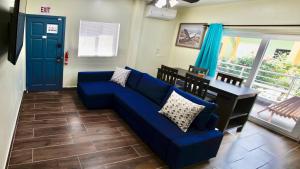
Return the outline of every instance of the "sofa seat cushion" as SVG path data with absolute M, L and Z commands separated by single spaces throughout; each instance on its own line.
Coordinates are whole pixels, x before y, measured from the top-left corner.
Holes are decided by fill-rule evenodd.
M 141 94 L 129 88 L 126 88 L 122 91 L 116 92 L 114 93 L 116 98 L 117 98 L 125 104 L 131 109 L 134 110 L 135 113 L 142 110 L 143 112 L 148 113 L 159 112 L 157 111 L 161 108 L 160 107 L 147 98 L 145 97 Z
M 106 108 L 112 107 L 113 99 L 113 93 L 116 92 L 126 89 L 113 82 L 105 81 L 100 81 L 98 82 L 83 82 L 78 84 L 78 93 L 81 97 L 83 102 L 89 109 Z
M 137 91 L 157 104 L 161 106 L 163 106 L 163 103 L 162 103 L 168 93 L 169 90 L 171 86 L 168 84 L 147 74 L 144 74 L 140 80 L 138 85 L 137 87 Z
M 84 94 L 87 96 L 92 97 L 104 94 L 112 94 L 117 91 L 122 90 L 122 87 L 119 85 L 113 82 L 107 81 L 102 81 L 104 82 L 98 81 L 100 82 L 86 82 L 80 83 L 78 84 L 78 88 L 83 89 Z

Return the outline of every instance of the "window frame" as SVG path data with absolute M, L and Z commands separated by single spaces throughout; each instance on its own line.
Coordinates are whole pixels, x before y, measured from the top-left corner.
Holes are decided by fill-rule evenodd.
M 119 49 L 120 35 L 121 24 L 119 23 L 114 23 L 104 22 L 94 21 L 84 20 L 80 20 L 79 28 L 78 33 L 78 57 L 87 58 L 100 58 L 102 57 L 107 58 L 114 57 L 118 56 Z M 114 51 L 112 55 L 97 54 L 97 52 L 96 51 L 94 55 L 91 55 L 79 54 L 80 44 L 81 31 L 81 22 L 88 22 L 102 24 L 116 24 L 117 28 L 116 35 L 115 33 L 113 39 L 116 40 L 116 41 L 113 47 L 115 46 Z M 104 33 L 103 35 L 105 35 Z

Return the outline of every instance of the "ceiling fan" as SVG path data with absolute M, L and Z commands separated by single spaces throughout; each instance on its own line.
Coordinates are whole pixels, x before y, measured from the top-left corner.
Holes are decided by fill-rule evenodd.
M 153 0 L 152 2 L 156 7 L 161 8 L 165 7 L 167 8 L 171 8 L 175 6 L 181 1 L 189 2 L 190 3 L 194 3 L 199 1 L 201 0 Z
M 181 0 L 183 1 L 191 3 L 195 3 L 201 0 Z

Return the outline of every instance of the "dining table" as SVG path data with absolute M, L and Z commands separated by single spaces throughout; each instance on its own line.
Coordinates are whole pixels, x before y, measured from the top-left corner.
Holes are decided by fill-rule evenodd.
M 215 77 L 205 76 L 204 78 L 210 81 L 209 85 L 208 90 L 216 95 L 215 103 L 217 104 L 217 109 L 216 111 L 219 116 L 219 121 L 217 127 L 220 131 L 225 131 L 229 129 L 236 128 L 238 132 L 242 131 L 244 126 L 247 121 L 259 92 L 249 87 L 243 86 L 236 86 L 216 79 Z M 185 80 L 186 73 L 190 73 L 189 71 L 181 68 L 174 68 L 178 70 L 178 79 Z

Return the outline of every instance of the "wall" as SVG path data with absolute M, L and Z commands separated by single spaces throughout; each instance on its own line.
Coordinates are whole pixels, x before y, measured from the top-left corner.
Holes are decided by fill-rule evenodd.
M 298 0 L 253 0 L 249 1 L 245 1 L 229 3 L 214 5 L 206 5 L 190 8 L 184 8 L 179 11 L 179 17 L 177 20 L 177 26 L 176 30 L 178 30 L 178 26 L 180 22 L 203 23 L 214 23 L 214 22 L 226 24 L 300 24 L 299 15 L 300 17 L 300 9 L 299 11 L 300 1 Z M 186 48 L 177 47 L 173 46 L 170 53 L 172 58 L 171 61 L 171 65 L 178 67 L 186 68 L 189 65 L 195 63 L 199 50 L 195 50 Z M 257 31 L 261 31 L 268 32 L 277 33 L 300 34 L 300 29 L 298 28 L 290 29 L 292 28 L 280 28 L 276 29 L 272 28 L 253 28 Z M 175 43 L 177 34 L 177 32 L 174 32 L 173 41 L 172 43 Z
M 0 168 L 3 169 L 5 168 L 7 158 L 9 151 L 11 141 L 13 137 L 14 128 L 15 126 L 19 108 L 25 87 L 25 64 L 24 49 L 20 56 L 16 66 L 13 66 L 7 59 L 8 56 L 7 51 L 7 45 L 7 41 L 2 41 L 8 38 L 6 33 L 8 29 L 4 30 L 7 26 L 7 22 L 4 22 L 5 18 L 3 14 L 8 11 L 11 4 L 10 0 L 2 0 L 0 6 L 0 14 L 1 18 L 0 23 L 0 74 L 0 135 Z
M 172 43 L 173 34 L 175 29 L 176 23 L 175 21 L 169 21 L 159 20 L 148 18 L 144 18 L 142 31 L 140 37 L 141 39 L 138 53 L 136 63 L 136 68 L 142 71 L 149 73 L 154 76 L 156 76 L 157 70 L 162 64 L 169 65 L 170 59 L 171 59 L 170 50 L 175 43 Z
M 25 89 L 25 57 L 24 52 L 20 57 L 16 66 L 14 66 L 9 62 L 7 60 L 7 53 L 0 57 L 0 70 L 1 74 L 0 79 L 0 94 L 1 92 L 0 99 L 0 168 L 4 167 L 7 157 L 9 150 L 10 145 L 13 135 L 15 124 L 19 110 L 19 107 L 23 96 L 23 92 Z

